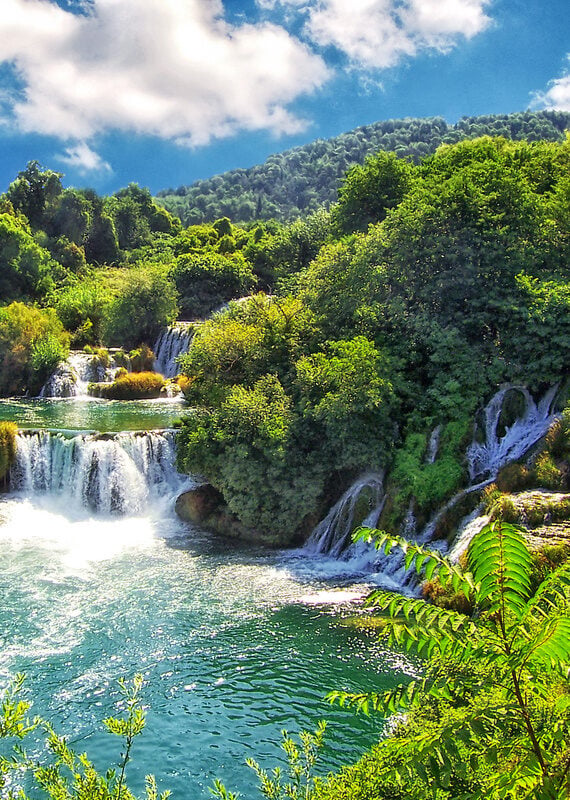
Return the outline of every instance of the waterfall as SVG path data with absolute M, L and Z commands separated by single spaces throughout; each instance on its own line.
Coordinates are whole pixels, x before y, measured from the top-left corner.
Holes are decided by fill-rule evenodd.
M 162 431 L 110 434 L 82 434 L 71 437 L 45 431 L 18 432 L 16 458 L 10 474 L 11 489 L 26 495 L 50 494 L 59 496 L 69 507 L 82 508 L 104 514 L 136 514 L 142 512 L 153 498 L 168 495 L 180 490 L 185 478 L 177 473 L 175 467 L 175 435 L 173 431 Z
M 484 410 L 484 441 L 481 443 L 475 440 L 469 447 L 466 454 L 471 482 L 487 477 L 494 478 L 503 466 L 518 459 L 543 437 L 556 417 L 552 412 L 552 406 L 558 386 L 551 387 L 537 404 L 527 389 L 521 386 L 507 386 L 498 391 L 490 401 Z M 518 392 L 525 401 L 525 410 L 522 416 L 515 420 L 502 437 L 498 436 L 497 429 L 508 392 Z
M 481 513 L 482 507 L 478 506 L 475 510 L 468 515 L 460 522 L 454 542 L 452 547 L 446 555 L 452 562 L 457 562 L 463 553 L 465 553 L 473 537 L 482 530 L 482 529 L 490 520 L 490 516 Z
M 330 510 L 326 516 L 314 529 L 305 546 L 308 552 L 316 554 L 326 554 L 333 557 L 346 556 L 352 532 L 357 525 L 361 524 L 372 527 L 376 525 L 382 509 L 384 500 L 383 485 L 383 475 L 369 474 L 361 477 L 355 481 Z M 360 519 L 356 519 L 359 510 Z
M 465 453 L 471 482 L 444 504 L 418 534 L 412 504 L 408 508 L 401 532 L 405 536 L 426 543 L 433 541 L 439 524 L 452 508 L 466 496 L 482 489 L 493 482 L 500 468 L 522 456 L 543 437 L 557 416 L 551 410 L 558 386 L 551 387 L 537 403 L 523 386 L 505 386 L 495 394 L 483 411 L 484 427 L 484 441 L 480 442 L 475 437 Z M 351 534 L 357 525 L 376 527 L 384 504 L 382 475 L 366 475 L 355 481 L 312 532 L 305 546 L 306 552 L 354 561 L 368 559 L 369 568 L 381 569 L 382 578 L 390 578 L 395 585 L 404 586 L 410 583 L 410 574 L 404 568 L 403 559 L 396 554 L 386 557 L 369 549 L 364 553 L 362 543 L 356 545 L 351 542 Z M 524 412 L 500 436 L 498 429 L 508 392 L 519 392 L 524 402 Z M 478 527 L 487 520 L 478 513 L 463 520 L 452 554 L 458 557 Z M 434 463 L 437 457 L 441 427 L 437 426 L 431 433 L 426 454 L 426 463 Z M 365 488 L 368 493 L 369 511 L 368 516 L 356 513 Z
M 433 464 L 435 461 L 438 453 L 439 447 L 439 443 L 441 431 L 441 425 L 437 425 L 432 432 L 429 439 L 426 457 L 426 463 Z
M 179 367 L 176 359 L 187 352 L 193 337 L 194 331 L 193 323 L 188 322 L 177 322 L 177 323 L 163 330 L 160 334 L 154 346 L 155 360 L 154 367 L 155 371 L 161 374 L 166 378 L 174 378 L 179 372 Z
M 89 382 L 109 382 L 113 381 L 119 366 L 112 361 L 109 367 L 102 366 L 94 356 L 83 351 L 71 351 L 65 362 L 61 362 L 42 388 L 39 397 L 44 398 L 53 398 L 88 397 L 87 388 Z

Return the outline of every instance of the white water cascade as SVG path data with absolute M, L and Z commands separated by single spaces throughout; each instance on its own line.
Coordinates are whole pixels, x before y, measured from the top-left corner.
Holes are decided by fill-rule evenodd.
M 112 382 L 119 368 L 112 360 L 108 367 L 103 366 L 93 355 L 80 351 L 71 351 L 66 361 L 59 364 L 54 372 L 43 386 L 39 395 L 40 398 L 53 398 L 88 397 L 87 389 L 89 382 Z
M 412 504 L 408 510 L 401 533 L 424 543 L 433 541 L 440 521 L 460 500 L 492 483 L 501 467 L 520 458 L 545 435 L 556 416 L 552 409 L 558 386 L 551 387 L 539 401 L 535 402 L 528 390 L 521 386 L 505 386 L 495 394 L 483 411 L 484 425 L 484 442 L 475 438 L 465 452 L 471 483 L 456 494 L 439 510 L 418 535 L 415 531 L 415 522 Z M 351 534 L 357 524 L 370 527 L 376 526 L 384 505 L 384 498 L 381 475 L 367 475 L 357 480 L 345 493 L 313 531 L 305 547 L 308 552 L 348 561 L 368 561 L 368 568 L 378 569 L 396 585 L 406 586 L 411 578 L 403 567 L 403 559 L 397 556 L 383 557 L 369 546 L 366 553 L 351 541 Z M 524 412 L 500 436 L 498 430 L 508 392 L 519 392 L 524 401 Z M 471 538 L 486 522 L 479 512 L 463 520 L 458 538 L 450 553 L 456 557 L 466 548 Z M 373 493 L 374 501 L 368 517 L 356 519 L 355 510 L 362 492 L 366 488 Z M 437 426 L 431 434 L 426 455 L 426 463 L 436 462 L 441 428 Z
M 180 321 L 162 331 L 159 336 L 154 346 L 155 360 L 154 367 L 155 371 L 161 374 L 166 378 L 172 378 L 176 376 L 180 370 L 176 359 L 187 352 L 190 346 L 194 333 L 194 328 L 193 323 Z
M 135 433 L 77 435 L 72 437 L 44 431 L 30 431 L 18 433 L 16 459 L 10 474 L 11 489 L 25 496 L 48 494 L 60 497 L 70 509 L 86 509 L 103 514 L 134 515 L 142 512 L 153 498 L 175 494 L 188 479 L 177 473 L 175 467 L 175 444 L 173 431 L 159 431 Z
M 473 483 L 486 477 L 494 478 L 503 466 L 520 458 L 545 435 L 556 416 L 551 410 L 558 386 L 556 385 L 549 389 L 537 403 L 526 388 L 522 386 L 506 386 L 499 390 L 490 401 L 484 410 L 484 442 L 473 441 L 466 453 L 470 477 Z M 520 393 L 525 403 L 525 411 L 505 432 L 503 436 L 499 437 L 497 431 L 500 418 L 503 411 L 506 398 L 510 392 Z
M 316 526 L 306 544 L 305 548 L 308 552 L 316 554 L 323 553 L 333 557 L 351 558 L 350 548 L 355 546 L 350 542 L 351 534 L 356 524 L 355 517 L 357 506 L 362 497 L 365 510 L 369 512 L 362 517 L 362 508 L 360 516 L 364 526 L 375 527 L 384 505 L 383 476 L 378 474 L 367 474 L 355 481 L 330 510 L 324 519 Z

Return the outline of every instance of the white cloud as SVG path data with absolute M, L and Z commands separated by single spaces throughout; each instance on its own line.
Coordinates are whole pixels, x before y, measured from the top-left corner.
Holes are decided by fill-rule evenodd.
M 67 149 L 67 163 L 102 166 L 85 142 L 98 133 L 111 129 L 136 132 L 198 144 L 244 129 L 268 129 L 276 133 L 293 133 L 305 125 L 286 108 L 297 96 L 320 87 L 330 75 L 323 60 L 283 28 L 269 23 L 230 25 L 224 18 L 221 0 L 93 0 L 80 15 L 65 11 L 51 0 L 2 0 L 0 19 L 0 62 L 12 63 L 24 88 L 11 106 L 14 121 L 21 131 L 53 135 L 78 144 Z
M 81 175 L 90 172 L 113 172 L 109 163 L 105 161 L 85 142 L 80 142 L 66 148 L 64 152 L 55 157 L 60 161 L 76 169 Z
M 551 81 L 548 85 L 548 89 L 544 92 L 540 92 L 535 95 L 532 106 L 553 110 L 566 111 L 570 112 L 570 72 L 566 72 L 562 76 Z M 567 58 L 570 63 L 570 53 Z
M 395 66 L 404 58 L 416 55 L 421 50 L 431 47 L 444 53 L 455 45 L 459 37 L 470 38 L 483 31 L 492 22 L 484 11 L 492 0 L 314 0 L 305 4 L 303 10 L 307 15 L 305 31 L 310 40 L 321 46 L 334 46 L 344 53 L 353 65 L 362 69 L 381 69 Z M 279 0 L 258 0 L 259 5 L 266 8 L 276 4 Z M 281 0 L 281 4 L 298 8 L 300 0 Z

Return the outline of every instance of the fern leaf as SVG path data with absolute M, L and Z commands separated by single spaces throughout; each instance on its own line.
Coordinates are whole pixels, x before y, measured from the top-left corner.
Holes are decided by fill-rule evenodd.
M 523 616 L 530 592 L 529 576 L 531 563 L 531 556 L 519 529 L 501 520 L 497 520 L 482 529 L 473 539 L 468 550 L 468 562 L 478 587 L 477 598 L 480 603 L 485 601 L 491 612 L 498 612 L 503 616 L 511 612 L 518 620 Z
M 570 561 L 563 564 L 546 578 L 535 593 L 527 603 L 521 622 L 525 622 L 528 618 L 536 620 L 548 617 L 561 601 L 565 603 L 567 590 L 570 585 Z
M 536 640 L 529 643 L 521 649 L 520 654 L 525 662 L 529 660 L 548 666 L 552 663 L 560 662 L 564 663 L 570 661 L 570 619 L 566 616 L 560 616 L 550 620 L 545 628 L 539 635 Z
M 454 590 L 463 592 L 468 598 L 474 588 L 474 583 L 471 575 L 463 572 L 458 565 L 453 564 L 443 557 L 439 552 L 430 550 L 414 542 L 410 542 L 402 537 L 392 535 L 378 530 L 367 528 L 358 528 L 353 535 L 354 541 L 362 540 L 374 543 L 376 549 L 381 550 L 388 554 L 396 547 L 400 549 L 405 557 L 406 568 L 414 567 L 419 575 L 425 575 L 426 579 L 431 580 L 434 575 L 438 576 L 444 585 L 453 581 Z

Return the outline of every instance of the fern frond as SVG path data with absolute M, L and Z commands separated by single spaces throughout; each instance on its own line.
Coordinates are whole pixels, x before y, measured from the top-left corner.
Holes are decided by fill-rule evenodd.
M 570 618 L 566 615 L 562 615 L 549 620 L 544 630 L 539 633 L 535 640 L 528 643 L 518 651 L 524 665 L 527 661 L 539 662 L 547 667 L 553 664 L 567 663 L 570 659 Z
M 541 584 L 536 592 L 527 603 L 523 615 L 521 619 L 521 623 L 530 618 L 535 620 L 547 618 L 551 615 L 552 611 L 557 608 L 560 602 L 565 602 L 567 598 L 567 592 L 570 585 L 570 561 L 562 564 L 548 576 Z
M 420 680 L 414 680 L 407 684 L 401 684 L 391 690 L 381 693 L 351 693 L 340 691 L 334 691 L 327 694 L 325 699 L 332 704 L 337 703 L 342 707 L 353 708 L 366 714 L 374 711 L 388 713 L 394 713 L 399 710 L 407 710 L 414 704 L 415 700 L 422 696 L 428 684 L 428 678 Z
M 531 556 L 519 528 L 499 520 L 485 526 L 472 540 L 468 549 L 468 562 L 477 585 L 477 598 L 479 602 L 485 601 L 491 612 L 500 613 L 502 617 L 511 612 L 519 620 L 524 613 L 526 604 L 530 595 L 530 578 Z
M 353 536 L 354 541 L 364 541 L 373 542 L 377 550 L 382 550 L 387 555 L 395 548 L 400 549 L 405 558 L 406 569 L 413 567 L 419 575 L 423 575 L 427 580 L 431 580 L 436 575 L 444 585 L 451 584 L 455 592 L 463 592 L 468 598 L 474 590 L 474 583 L 471 575 L 462 571 L 459 566 L 448 561 L 439 552 L 430 550 L 415 542 L 411 542 L 402 537 L 389 534 L 385 532 L 369 528 L 361 528 L 356 530 Z

